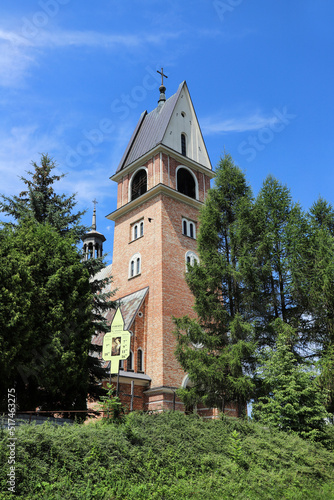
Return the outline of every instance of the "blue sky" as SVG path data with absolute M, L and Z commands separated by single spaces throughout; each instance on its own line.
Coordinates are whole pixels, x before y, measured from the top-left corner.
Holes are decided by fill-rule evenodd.
M 157 107 L 159 76 L 155 71 L 163 66 L 166 75 L 167 97 L 175 93 L 181 81 L 187 82 L 214 168 L 226 149 L 245 173 L 256 195 L 267 174 L 272 174 L 290 187 L 294 199 L 307 210 L 320 194 L 334 205 L 333 179 L 334 81 L 333 59 L 334 49 L 334 3 L 330 0 L 170 0 L 163 2 L 152 0 L 100 0 L 94 4 L 85 0 L 61 0 L 17 1 L 2 0 L 0 9 L 0 192 L 9 195 L 18 194 L 23 186 L 19 177 L 29 170 L 31 161 L 38 161 L 40 153 L 48 152 L 67 175 L 58 189 L 69 194 L 77 193 L 78 209 L 89 209 L 83 222 L 91 224 L 92 200 L 97 199 L 98 229 L 108 238 L 105 247 L 111 261 L 113 226 L 104 216 L 116 209 L 116 184 L 108 179 L 114 173 L 141 112 Z

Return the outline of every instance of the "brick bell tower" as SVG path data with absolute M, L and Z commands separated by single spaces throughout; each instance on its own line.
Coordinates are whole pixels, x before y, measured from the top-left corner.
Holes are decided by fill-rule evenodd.
M 119 302 L 125 323 L 125 328 L 132 332 L 130 357 L 121 365 L 119 381 L 121 394 L 130 394 L 130 383 L 134 389 L 133 408 L 146 410 L 182 409 L 182 405 L 175 397 L 175 390 L 185 384 L 187 377 L 176 361 L 174 354 L 176 342 L 173 333 L 174 328 L 172 316 L 194 315 L 192 308 L 194 300 L 185 281 L 186 263 L 198 258 L 196 254 L 196 240 L 199 210 L 204 202 L 214 174 L 186 82 L 181 83 L 176 93 L 166 100 L 162 74 L 158 106 L 152 111 L 142 113 L 115 174 L 110 178 L 118 184 L 117 210 L 106 217 L 115 222 L 112 271 L 113 287 L 118 289 L 115 298 Z M 110 320 L 115 312 L 110 312 Z

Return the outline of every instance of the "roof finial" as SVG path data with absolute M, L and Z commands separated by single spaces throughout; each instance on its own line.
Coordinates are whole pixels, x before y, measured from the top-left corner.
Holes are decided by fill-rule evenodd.
M 96 199 L 93 200 L 94 207 L 92 221 L 92 230 L 95 230 L 96 232 L 96 204 L 98 203 Z
M 163 77 L 168 78 L 168 76 L 163 73 L 163 68 L 161 68 L 161 71 L 157 70 L 158 73 L 161 74 L 161 86 L 159 87 L 160 93 L 160 97 L 158 103 L 166 101 L 166 97 L 165 94 L 166 88 L 163 83 Z

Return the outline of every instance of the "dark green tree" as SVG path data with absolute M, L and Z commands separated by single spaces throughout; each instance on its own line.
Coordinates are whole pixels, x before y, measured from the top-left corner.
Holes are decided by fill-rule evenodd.
M 100 277 L 100 273 L 106 267 L 103 258 L 95 258 L 82 262 L 83 266 L 87 269 L 89 276 L 90 289 L 93 296 L 93 306 L 91 314 L 91 318 L 94 328 L 94 337 L 101 332 L 107 333 L 110 329 L 110 324 L 108 324 L 106 319 L 107 313 L 110 309 L 114 309 L 116 305 L 112 298 L 116 292 L 112 288 L 112 277 Z M 102 347 L 93 342 L 90 348 L 90 354 L 88 359 L 89 373 L 89 393 L 90 397 L 95 398 L 101 397 L 105 392 L 100 382 L 109 375 L 100 363 L 99 357 L 102 352 Z
M 330 414 L 332 425 L 334 422 L 334 346 L 330 345 L 323 352 L 319 362 L 320 368 L 319 384 L 321 389 L 327 392 L 328 396 L 327 404 L 326 408 Z
M 22 192 L 17 196 L 9 197 L 3 196 L 0 205 L 0 210 L 6 215 L 11 216 L 12 221 L 4 225 L 7 229 L 19 227 L 21 223 L 27 224 L 29 220 L 41 225 L 51 227 L 64 239 L 70 238 L 78 245 L 81 237 L 88 229 L 80 223 L 83 212 L 73 212 L 76 204 L 75 195 L 68 197 L 64 194 L 60 195 L 55 191 L 55 184 L 63 178 L 65 174 L 53 174 L 57 164 L 46 154 L 42 154 L 40 166 L 33 162 L 34 171 L 28 171 L 32 179 L 21 178 L 27 186 L 27 190 Z M 79 265 L 85 273 L 90 291 L 91 306 L 90 311 L 90 330 L 91 337 L 99 331 L 107 331 L 105 316 L 106 311 L 115 305 L 110 300 L 113 294 L 110 290 L 110 278 L 98 279 L 99 273 L 105 266 L 103 259 L 91 259 L 87 261 L 81 262 L 81 251 L 75 247 L 80 264 Z M 91 343 L 89 357 L 84 344 L 83 349 L 84 356 L 88 356 L 87 363 L 89 374 L 87 390 L 91 396 L 100 396 L 103 392 L 99 384 L 102 377 L 106 375 L 96 356 L 102 349 Z M 37 354 L 41 365 L 45 363 L 43 352 L 48 360 L 45 348 Z M 48 330 L 44 335 L 49 335 L 51 344 L 52 331 Z M 63 287 L 70 292 L 67 285 L 65 276 Z M 38 250 L 38 244 L 35 248 L 35 254 Z M 72 320 L 69 320 L 68 325 L 72 324 Z M 37 344 L 39 341 L 38 336 L 36 336 Z M 42 346 L 44 337 L 41 337 Z M 76 307 L 80 305 L 79 299 Z M 84 403 L 82 409 L 86 408 Z
M 309 332 L 310 320 L 309 311 L 304 299 L 300 278 L 304 274 L 298 270 L 306 256 L 309 240 L 309 228 L 306 216 L 299 205 L 293 202 L 290 190 L 270 175 L 265 181 L 255 201 L 253 209 L 253 222 L 256 234 L 248 251 L 252 257 L 249 261 L 255 276 L 253 292 L 254 300 L 252 306 L 256 329 L 256 338 L 260 346 L 274 346 L 276 338 L 272 326 L 275 319 L 280 318 L 298 330 L 301 335 L 299 341 L 299 348 L 306 349 L 309 342 Z
M 303 438 L 318 440 L 326 439 L 325 428 L 328 415 L 325 407 L 327 399 L 327 392 L 321 389 L 315 374 L 306 363 L 300 364 L 291 347 L 297 342 L 298 336 L 292 327 L 279 318 L 275 320 L 272 326 L 276 333 L 277 341 L 275 348 L 268 348 L 261 354 L 258 375 L 262 380 L 267 394 L 259 398 L 257 402 L 253 404 L 252 417 L 264 425 L 274 427 L 287 432 L 295 432 Z
M 304 308 L 308 313 L 308 320 L 307 339 L 311 348 L 310 356 L 320 359 L 321 373 L 320 379 L 321 385 L 329 391 L 328 410 L 334 415 L 334 388 L 333 381 L 334 373 L 333 369 L 334 329 L 334 211 L 332 206 L 320 197 L 312 206 L 308 215 L 309 228 L 306 249 L 295 267 L 301 292 L 300 299 L 304 304 Z
M 92 320 L 93 299 L 87 270 L 82 264 L 73 236 L 60 236 L 58 232 L 48 224 L 40 224 L 31 219 L 22 220 L 14 227 L 4 227 L 0 233 L 0 349 L 1 355 L 0 372 L 1 396 L 5 395 L 8 387 L 15 387 L 20 410 L 31 410 L 37 406 L 50 410 L 60 409 L 64 410 L 85 409 L 87 394 L 89 390 L 89 366 L 88 355 L 95 330 Z
M 334 345 L 334 230 L 334 212 L 332 206 L 320 198 L 311 208 L 309 216 L 310 233 L 307 257 L 304 261 L 304 269 L 302 268 L 304 279 L 305 296 L 312 320 L 313 342 L 319 346 L 320 350 L 326 352 L 329 347 Z
M 185 318 L 175 319 L 178 344 L 176 354 L 182 366 L 188 373 L 193 385 L 186 391 L 180 391 L 187 404 L 200 399 L 222 408 L 227 397 L 237 399 L 241 405 L 256 386 L 255 398 L 264 397 L 266 390 L 261 379 L 251 379 L 256 363 L 254 356 L 255 345 L 258 350 L 276 346 L 278 329 L 273 327 L 278 319 L 299 333 L 290 348 L 300 364 L 309 358 L 324 357 L 326 373 L 321 379 L 328 388 L 332 372 L 329 368 L 334 340 L 334 210 L 326 201 L 319 199 L 307 214 L 293 200 L 289 189 L 271 176 L 267 177 L 255 201 L 242 173 L 233 163 L 232 158 L 225 154 L 217 170 L 216 187 L 210 191 L 200 217 L 200 226 L 198 240 L 199 263 L 188 269 L 187 282 L 195 298 L 195 310 L 199 320 Z M 334 392 L 330 400 L 334 400 Z
M 250 213 L 252 194 L 243 174 L 239 168 L 235 166 L 230 156 L 226 154 L 221 161 L 216 173 L 216 187 L 210 191 L 200 216 L 200 229 L 198 239 L 198 250 L 200 262 L 188 267 L 186 280 L 195 298 L 195 310 L 198 316 L 197 320 L 187 317 L 175 319 L 177 342 L 176 356 L 184 370 L 188 373 L 192 384 L 191 388 L 178 392 L 188 406 L 200 400 L 209 405 L 224 409 L 226 402 L 233 400 L 238 402 L 240 413 L 253 389 L 250 373 L 255 346 L 252 327 L 248 320 L 249 308 L 248 281 L 242 274 L 243 260 L 247 258 L 247 253 L 244 248 L 245 243 L 251 236 L 250 225 L 246 223 Z

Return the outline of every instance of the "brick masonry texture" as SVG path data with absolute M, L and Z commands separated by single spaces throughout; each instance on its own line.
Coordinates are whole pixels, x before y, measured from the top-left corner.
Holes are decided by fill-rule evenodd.
M 137 199 L 133 209 L 116 218 L 114 236 L 113 265 L 113 285 L 118 291 L 113 299 L 120 298 L 148 286 L 149 291 L 132 325 L 131 349 L 133 353 L 133 370 L 137 373 L 138 363 L 138 349 L 142 349 L 144 356 L 143 372 L 151 378 L 151 382 L 146 385 L 135 385 L 135 394 L 141 397 L 134 400 L 134 408 L 150 411 L 160 411 L 166 409 L 178 409 L 184 411 L 183 403 L 172 394 L 180 386 L 186 375 L 177 362 L 174 353 L 176 346 L 172 316 L 179 317 L 184 315 L 195 316 L 193 309 L 194 299 L 185 281 L 186 263 L 186 254 L 189 250 L 196 253 L 196 240 L 182 234 L 182 217 L 186 218 L 194 222 L 198 233 L 198 223 L 199 209 L 184 196 L 184 201 L 160 191 L 153 197 L 140 203 L 140 198 Z M 141 166 L 125 174 L 118 183 L 118 197 L 117 210 L 130 202 L 131 177 L 142 167 L 147 168 L 147 191 L 162 183 L 176 192 L 177 186 L 176 171 L 180 164 L 176 159 L 161 152 L 157 154 Z M 198 200 L 204 203 L 210 184 L 210 177 L 193 168 L 191 169 L 197 180 L 198 192 Z M 133 277 L 129 276 L 131 258 L 136 254 L 141 254 L 141 273 Z M 133 225 L 139 221 L 144 221 L 144 235 L 133 240 Z M 199 414 L 206 418 L 214 418 L 218 415 L 217 410 L 198 407 Z M 126 394 L 130 394 L 130 385 L 122 383 L 120 389 L 123 401 L 128 405 L 130 398 Z M 230 414 L 236 414 L 236 408 L 229 404 Z M 124 370 L 130 369 L 125 361 Z

